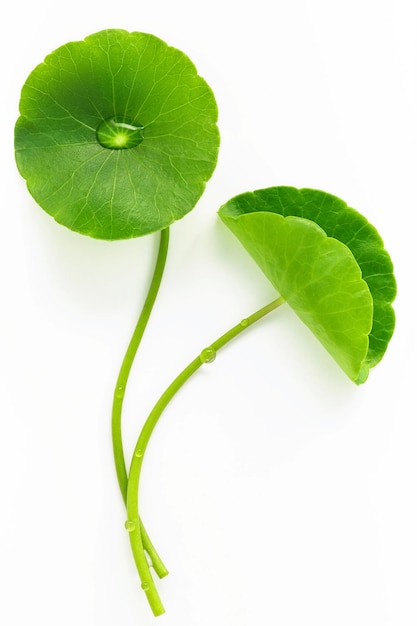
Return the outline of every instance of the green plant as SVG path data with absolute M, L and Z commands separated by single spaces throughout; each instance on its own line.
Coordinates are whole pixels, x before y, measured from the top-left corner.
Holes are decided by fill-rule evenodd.
M 122 497 L 126 501 L 127 477 L 121 430 L 122 406 L 130 370 L 158 293 L 168 252 L 170 224 L 181 218 L 195 206 L 216 166 L 219 143 L 217 106 L 212 91 L 186 55 L 150 34 L 111 29 L 92 34 L 83 41 L 68 43 L 51 53 L 31 72 L 22 89 L 19 116 L 15 129 L 16 162 L 31 194 L 38 204 L 58 222 L 79 233 L 100 239 L 115 240 L 136 237 L 160 231 L 160 244 L 154 274 L 146 301 L 124 358 L 115 389 L 112 416 L 112 429 L 115 464 Z M 143 540 L 158 574 L 163 577 L 167 572 L 142 525 Z
M 157 421 L 174 395 L 203 364 L 213 362 L 219 349 L 257 321 L 287 302 L 354 382 L 364 383 L 371 368 L 381 360 L 394 329 L 394 313 L 391 305 L 396 292 L 392 263 L 376 230 L 359 214 L 336 197 L 318 190 L 274 187 L 236 196 L 219 209 L 220 218 L 238 238 L 280 294 L 273 301 L 239 323 L 199 353 L 164 392 L 143 426 L 127 473 L 123 447 L 121 421 L 124 396 L 131 367 L 150 316 L 163 275 L 169 243 L 169 225 L 189 212 L 195 205 L 215 167 L 219 144 L 216 104 L 212 92 L 186 55 L 151 35 L 111 29 L 58 48 L 33 70 L 23 88 L 15 134 L 16 162 L 31 194 L 41 207 L 62 224 L 82 234 L 111 241 L 160 232 L 159 250 L 149 291 L 117 378 L 112 411 L 112 432 L 115 464 L 120 490 L 127 509 L 126 526 L 143 588 L 155 616 L 165 612 L 151 574 L 147 554 L 159 578 L 168 574 L 142 523 L 139 510 L 139 483 L 145 451 Z
M 137 441 L 130 468 L 127 502 L 128 521 L 126 527 L 130 534 L 132 549 L 144 589 L 155 614 L 159 614 L 163 609 L 148 567 L 140 532 L 138 491 L 144 454 L 155 426 L 169 402 L 183 385 L 203 364 L 213 362 L 218 350 L 256 322 L 286 302 L 310 329 L 351 379 L 358 384 L 365 382 L 370 369 L 380 361 L 394 330 L 395 320 L 391 304 L 396 294 L 396 284 L 391 260 L 376 229 L 360 214 L 337 197 L 318 190 L 274 187 L 238 195 L 220 208 L 219 215 L 222 220 L 238 238 L 280 294 L 276 299 L 239 323 L 203 350 L 180 374 L 165 391 L 152 410 Z

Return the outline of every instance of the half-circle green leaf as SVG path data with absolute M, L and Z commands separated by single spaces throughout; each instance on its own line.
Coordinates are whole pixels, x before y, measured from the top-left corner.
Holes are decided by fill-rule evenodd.
M 393 332 L 395 320 L 391 304 L 395 296 L 396 287 L 391 260 L 376 229 L 361 215 L 335 196 L 316 190 L 275 187 L 239 195 L 220 208 L 219 216 L 239 239 L 275 287 L 326 348 L 353 381 L 359 384 L 365 381 L 371 368 L 382 358 Z

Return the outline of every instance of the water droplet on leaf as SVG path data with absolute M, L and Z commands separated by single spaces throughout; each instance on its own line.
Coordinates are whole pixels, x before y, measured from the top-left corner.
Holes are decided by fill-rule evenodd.
M 242 319 L 240 323 L 242 327 L 247 327 L 249 324 L 249 320 L 247 318 L 243 318 L 245 319 Z
M 140 448 L 135 451 L 135 457 L 137 458 L 141 458 L 143 455 L 143 450 Z
M 149 590 L 150 588 L 150 584 L 148 582 L 144 582 L 141 584 L 141 588 L 145 591 Z
M 216 356 L 216 352 L 213 348 L 209 347 L 203 350 L 200 355 L 200 360 L 201 358 L 202 363 L 211 363 L 215 360 Z
M 97 141 L 104 147 L 110 149 L 129 149 L 137 146 L 144 140 L 144 127 L 140 124 L 134 124 L 120 116 L 115 116 L 103 120 L 99 125 L 96 131 Z

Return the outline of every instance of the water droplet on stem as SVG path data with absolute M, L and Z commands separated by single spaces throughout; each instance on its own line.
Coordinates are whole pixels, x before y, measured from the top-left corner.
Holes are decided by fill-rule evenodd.
M 116 393 L 115 394 L 117 398 L 121 399 L 124 395 L 125 390 L 124 387 L 121 386 L 116 389 Z
M 216 356 L 216 351 L 211 347 L 207 347 L 209 348 L 206 348 L 201 352 L 200 357 L 202 363 L 211 363 L 215 360 Z
M 133 520 L 126 520 L 125 524 L 125 528 L 129 533 L 133 532 L 136 528 L 136 522 Z

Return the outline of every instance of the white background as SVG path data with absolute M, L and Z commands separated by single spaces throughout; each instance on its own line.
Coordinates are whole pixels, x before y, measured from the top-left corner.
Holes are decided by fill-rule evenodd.
M 417 6 L 412 0 L 220 1 L 163 0 L 107 2 L 28 0 L 8 6 L 1 39 L 2 113 L 1 169 L 2 189 L 1 284 L 0 559 L 0 623 L 9 626 L 129 626 L 159 624 L 170 626 L 374 626 L 417 625 L 417 516 L 416 509 L 417 451 L 415 294 L 417 49 Z M 378 228 L 394 261 L 399 288 L 396 331 L 385 358 L 362 387 L 354 386 L 288 308 L 279 310 L 225 348 L 213 364 L 202 369 L 172 403 L 155 432 L 144 466 L 141 498 L 144 520 L 172 574 L 157 584 L 168 612 L 155 622 L 139 586 L 124 525 L 125 516 L 113 469 L 109 422 L 114 380 L 148 283 L 158 240 L 153 237 L 118 243 L 96 242 L 61 228 L 32 201 L 14 165 L 13 132 L 21 86 L 34 66 L 59 45 L 110 26 L 152 33 L 186 52 L 217 94 L 222 142 L 218 167 L 196 209 L 172 228 L 168 264 L 161 293 L 129 385 L 124 426 L 129 455 L 144 417 L 167 384 L 207 343 L 274 297 L 273 289 L 215 214 L 220 205 L 239 192 L 274 185 L 309 186 L 336 194 L 362 213 Z

